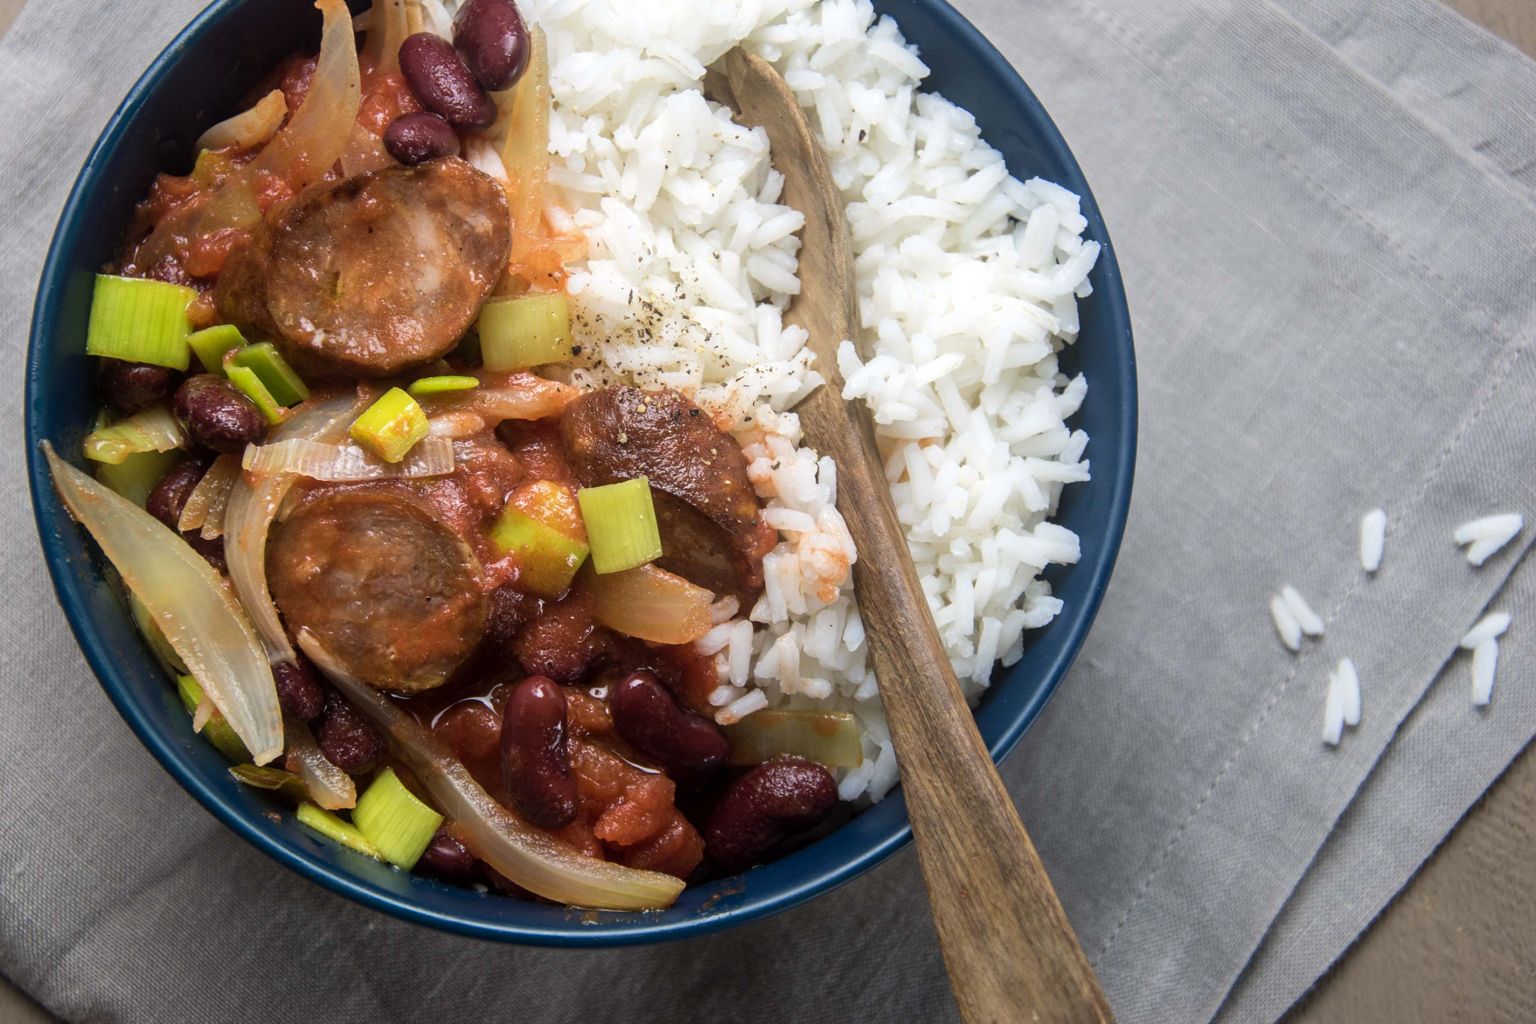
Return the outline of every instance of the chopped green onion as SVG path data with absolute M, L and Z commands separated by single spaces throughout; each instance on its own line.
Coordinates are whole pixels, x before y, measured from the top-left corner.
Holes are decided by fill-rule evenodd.
M 148 608 L 138 596 L 129 592 L 129 607 L 136 626 L 157 658 L 174 676 L 189 676 L 188 671 L 183 661 L 170 645 L 163 632 L 153 618 Z
M 107 487 L 141 508 L 145 506 L 149 495 L 159 481 L 175 464 L 181 456 L 177 450 L 162 452 L 152 451 L 129 455 L 120 464 L 102 463 L 96 466 L 96 478 Z
M 490 531 L 490 539 L 501 551 L 515 556 L 519 567 L 518 582 L 523 589 L 542 597 L 558 598 L 569 589 L 572 580 L 589 553 L 588 544 L 572 538 L 508 504 Z
M 284 409 L 253 370 L 248 367 L 235 365 L 231 363 L 224 368 L 229 381 L 257 406 L 270 425 L 278 425 L 284 421 Z
M 277 403 L 283 406 L 293 406 L 309 398 L 309 390 L 302 380 L 269 341 L 249 346 L 237 352 L 231 360 L 232 365 L 252 370 Z
M 864 758 L 856 720 L 850 713 L 794 709 L 763 709 L 725 728 L 731 744 L 731 763 L 738 765 L 759 764 L 785 754 L 807 758 L 831 768 L 854 768 L 862 764 Z
M 192 330 L 186 310 L 198 294 L 193 289 L 150 279 L 97 275 L 89 320 L 86 350 L 87 354 L 186 370 L 190 359 L 187 340 Z
M 196 332 L 189 336 L 188 343 L 207 372 L 223 376 L 225 372 L 224 361 L 227 355 L 245 345 L 245 339 L 237 327 L 226 324 L 207 328 Z
M 379 850 L 352 824 L 306 800 L 300 804 L 295 815 L 298 821 L 321 835 L 358 852 L 379 860 L 384 859 Z
M 84 454 L 87 459 L 98 463 L 120 464 L 132 455 L 153 452 L 165 452 L 185 446 L 186 438 L 184 430 L 166 405 L 158 404 L 109 426 L 99 428 L 88 435 L 84 443 Z
M 392 768 L 385 767 L 358 800 L 352 815 L 354 823 L 363 836 L 376 847 L 386 860 L 408 871 L 415 865 L 443 821 L 443 816 L 420 800 L 405 787 Z
M 204 725 L 201 734 L 228 759 L 234 762 L 248 762 L 252 759 L 250 753 L 220 712 L 215 709 Z M 178 692 L 187 711 L 194 715 L 205 697 L 203 689 L 191 675 L 179 675 L 177 679 Z
M 422 378 L 410 384 L 407 389 L 410 395 L 417 398 L 473 390 L 481 384 L 477 378 L 470 376 L 447 375 Z
M 350 429 L 350 436 L 360 445 L 384 461 L 391 463 L 400 463 L 415 444 L 428 435 L 429 427 L 427 417 L 419 404 L 404 391 L 397 387 L 389 390 L 356 420 Z
M 489 371 L 507 371 L 566 361 L 572 357 L 572 337 L 568 302 L 565 294 L 557 292 L 528 295 L 492 301 L 484 307 L 477 324 L 483 365 Z
M 307 794 L 306 785 L 300 776 L 288 771 L 267 766 L 260 767 L 250 764 L 237 764 L 229 769 L 231 775 L 243 784 L 260 789 L 277 792 L 299 801 L 305 800 Z
M 601 575 L 632 569 L 661 557 L 663 551 L 648 479 L 643 476 L 631 480 L 599 487 L 581 489 L 577 496 L 588 535 L 594 570 Z

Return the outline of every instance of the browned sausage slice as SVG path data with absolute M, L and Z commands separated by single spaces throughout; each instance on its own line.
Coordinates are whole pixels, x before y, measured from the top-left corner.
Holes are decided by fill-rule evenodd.
M 299 372 L 314 376 L 387 377 L 429 362 L 449 352 L 469 328 L 505 270 L 510 248 L 510 224 L 506 196 L 498 183 L 459 158 L 447 158 L 410 168 L 394 167 L 360 175 L 301 198 L 258 232 L 251 243 L 232 256 L 219 281 L 216 298 L 220 314 L 256 340 L 271 339 Z
M 747 462 L 738 444 L 686 397 L 670 389 L 648 390 L 618 386 L 589 392 L 572 401 L 561 418 L 561 434 L 571 468 L 584 486 L 596 486 L 645 475 L 657 493 L 656 510 L 665 553 L 660 565 L 720 594 L 736 593 L 747 603 L 762 586 L 762 556 L 773 547 L 775 533 L 761 520 L 759 503 L 746 472 Z
M 301 505 L 285 522 L 275 527 L 267 551 L 267 575 L 272 594 L 291 631 L 311 630 L 328 650 L 361 679 L 382 689 L 411 693 L 437 687 L 474 650 L 484 630 L 488 612 L 477 559 L 463 541 L 406 497 L 375 489 L 335 491 Z

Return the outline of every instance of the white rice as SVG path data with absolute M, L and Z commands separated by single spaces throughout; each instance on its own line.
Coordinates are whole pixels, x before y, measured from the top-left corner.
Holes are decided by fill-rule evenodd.
M 863 399 L 875 418 L 892 490 L 929 603 L 968 699 L 978 699 L 998 662 L 1022 658 L 1027 630 L 1045 627 L 1063 607 L 1039 573 L 1079 559 L 1078 538 L 1049 521 L 1065 485 L 1089 479 L 1085 434 L 1066 425 L 1086 397 L 1086 381 L 1061 374 L 1056 355 L 1078 335 L 1078 309 L 1098 254 L 1075 196 L 1048 181 L 1014 179 L 966 112 L 918 88 L 928 70 L 889 18 L 876 19 L 868 0 L 754 0 L 703 6 L 684 0 L 525 0 L 524 11 L 549 37 L 553 98 L 550 221 L 585 233 L 590 257 L 570 278 L 574 327 L 583 356 L 567 377 L 581 386 L 620 381 L 675 387 L 692 397 L 741 442 L 780 543 L 764 560 L 764 596 L 740 618 L 720 619 L 698 649 L 721 660 L 723 685 L 710 696 L 720 722 L 733 722 L 765 707 L 824 707 L 854 711 L 863 728 L 865 763 L 839 779 L 843 797 L 880 799 L 898 777 L 850 577 L 857 554 L 836 506 L 837 466 L 803 445 L 794 405 L 823 382 L 799 329 L 784 327 L 782 313 L 795 293 L 801 214 L 779 202 L 784 179 L 772 169 L 765 133 L 740 127 L 699 89 L 705 67 L 740 42 L 774 62 L 812 118 L 845 198 L 855 251 L 867 363 L 846 343 L 839 357 L 848 399 Z
M 1293 652 L 1299 652 L 1302 640 L 1302 629 L 1289 605 L 1281 596 L 1276 596 L 1270 600 L 1269 609 L 1276 629 L 1284 645 Z
M 1496 674 L 1499 649 L 1498 640 L 1491 638 L 1480 641 L 1473 649 L 1472 664 L 1472 702 L 1474 706 L 1486 706 L 1490 703 Z
M 1294 586 L 1287 585 L 1282 588 L 1280 596 L 1305 635 L 1315 637 L 1322 636 L 1325 631 L 1325 625 L 1321 617 L 1317 615 Z
M 1360 524 L 1360 558 L 1363 569 L 1368 573 L 1376 573 L 1380 568 L 1387 528 L 1387 516 L 1384 510 L 1376 509 L 1364 514 Z
M 1466 650 L 1473 650 L 1483 642 L 1501 637 L 1508 629 L 1512 620 L 1508 613 L 1494 612 L 1486 615 L 1474 625 L 1460 641 L 1459 646 Z
M 1330 746 L 1337 746 L 1341 740 L 1344 728 L 1358 726 L 1361 715 L 1361 693 L 1358 673 L 1351 659 L 1345 657 L 1329 675 L 1324 707 L 1323 742 Z
M 1467 561 L 1474 566 L 1480 566 L 1505 546 L 1523 529 L 1523 516 L 1517 513 L 1504 513 L 1480 518 L 1463 523 L 1454 530 L 1453 537 L 1456 544 L 1468 546 L 1466 553 Z

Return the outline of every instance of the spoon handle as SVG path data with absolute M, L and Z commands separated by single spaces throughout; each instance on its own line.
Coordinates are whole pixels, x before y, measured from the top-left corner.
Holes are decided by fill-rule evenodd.
M 789 88 L 768 62 L 739 48 L 725 55 L 705 82 L 707 92 L 736 109 L 741 123 L 764 127 L 785 184 L 785 201 L 806 215 L 800 259 L 801 291 L 785 320 L 805 327 L 825 384 L 797 407 L 807 441 L 838 464 L 838 502 L 860 555 L 855 567 L 856 590 L 900 768 L 904 794 L 943 954 L 961 1015 L 970 1024 L 1018 1024 L 1022 1022 L 1110 1022 L 1110 1008 L 978 732 L 927 606 L 894 506 L 869 415 L 860 402 L 844 401 L 835 350 L 842 340 L 859 338 L 859 319 L 851 244 L 841 196 L 833 183 L 823 152 Z

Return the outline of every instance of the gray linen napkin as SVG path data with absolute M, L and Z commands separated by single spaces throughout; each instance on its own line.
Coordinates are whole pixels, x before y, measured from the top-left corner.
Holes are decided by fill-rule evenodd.
M 1449 541 L 1454 524 L 1481 512 L 1536 509 L 1532 262 L 1536 230 L 1536 68 L 1425 0 L 967 0 L 958 4 L 1012 59 L 1055 115 L 1095 184 L 1127 272 L 1140 349 L 1144 416 L 1136 505 L 1116 581 L 1076 669 L 1004 771 L 1122 1022 L 1274 1020 L 1338 956 L 1536 730 L 1535 658 L 1525 644 L 1536 582 L 1518 572 L 1500 601 L 1516 614 L 1492 708 L 1473 712 L 1455 642 L 1517 566 L 1526 537 L 1479 571 L 1469 568 Z M 813 905 L 703 941 L 598 953 L 503 948 L 440 935 L 361 910 L 289 874 L 226 834 L 165 776 L 108 709 L 51 600 L 25 503 L 19 444 L 1 448 L 0 564 L 13 586 L 0 637 L 0 969 L 62 1017 L 78 1020 L 401 1020 L 514 1014 L 528 1020 L 932 1021 L 954 1017 L 910 852 Z M 94 135 L 133 78 L 200 3 L 168 0 L 149 9 L 125 0 L 32 2 L 0 50 L 0 200 L 9 228 L 0 260 L 4 411 L 19 425 L 21 353 L 38 267 L 64 194 Z M 1336 751 L 1319 744 L 1325 671 L 1343 655 L 1360 665 L 1364 719 Z M 1293 658 L 1273 638 L 1264 604 L 1289 580 L 1328 618 L 1328 637 Z M 1378 504 L 1393 516 L 1384 569 L 1366 580 L 1354 560 L 1355 521 Z

